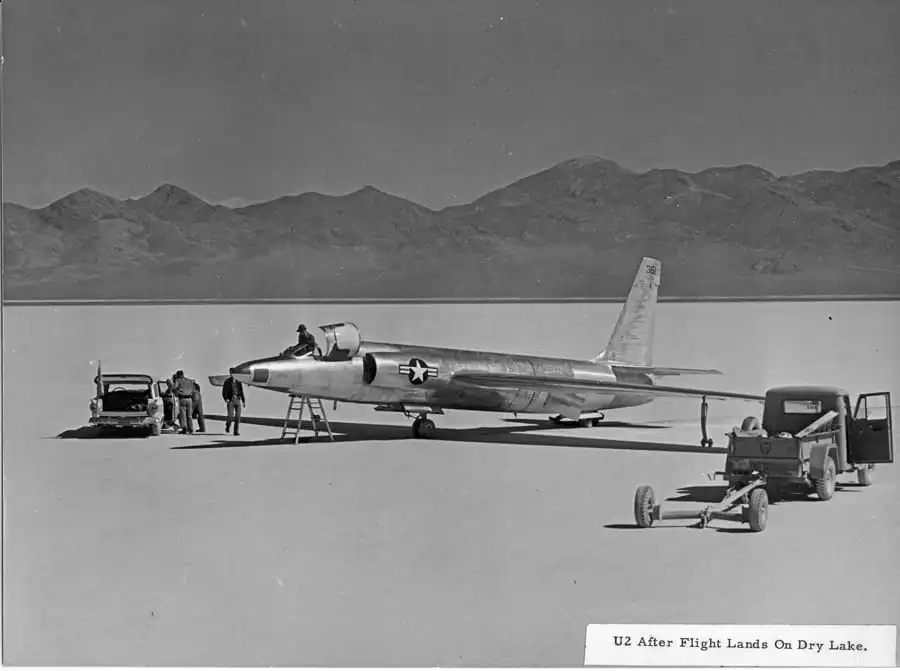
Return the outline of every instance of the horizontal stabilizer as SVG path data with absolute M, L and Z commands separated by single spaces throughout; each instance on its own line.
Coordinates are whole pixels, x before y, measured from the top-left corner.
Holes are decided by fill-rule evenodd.
M 461 371 L 453 375 L 453 382 L 473 384 L 482 387 L 497 389 L 526 389 L 534 391 L 552 393 L 556 392 L 581 393 L 589 392 L 600 393 L 605 392 L 635 394 L 660 397 L 673 396 L 716 399 L 723 400 L 739 400 L 763 402 L 766 397 L 744 393 L 651 385 L 646 385 L 595 380 L 577 380 L 570 378 L 565 378 L 497 373 L 485 373 Z
M 686 375 L 722 375 L 721 371 L 713 369 L 699 369 L 668 367 L 640 366 L 633 366 L 618 364 L 612 364 L 613 369 L 619 371 L 638 372 L 660 377 Z
M 223 386 L 225 382 L 230 376 L 228 375 L 212 375 L 207 377 L 209 377 L 209 381 L 212 386 L 221 387 Z

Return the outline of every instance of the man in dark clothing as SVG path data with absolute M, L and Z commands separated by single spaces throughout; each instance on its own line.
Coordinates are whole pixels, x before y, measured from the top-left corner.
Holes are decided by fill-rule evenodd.
M 297 329 L 298 337 L 298 346 L 302 346 L 302 349 L 298 349 L 297 354 L 300 354 L 305 352 L 314 351 L 317 347 L 316 340 L 312 333 L 306 330 L 306 326 L 304 324 L 300 324 Z
M 179 418 L 181 426 L 180 434 L 188 433 L 193 435 L 193 405 L 192 400 L 193 390 L 193 386 L 189 380 L 184 377 L 183 371 L 178 370 L 173 377 L 173 389 L 178 400 L 179 404 Z
M 202 433 L 206 432 L 205 418 L 203 408 L 202 395 L 200 387 L 196 380 L 187 378 L 189 383 L 193 386 L 192 395 L 192 416 L 197 418 L 199 427 L 198 432 Z
M 227 411 L 225 432 L 228 433 L 233 420 L 234 422 L 234 435 L 238 437 L 242 407 L 246 407 L 246 402 L 242 383 L 231 376 L 223 383 L 222 396 L 226 404 L 226 411 Z

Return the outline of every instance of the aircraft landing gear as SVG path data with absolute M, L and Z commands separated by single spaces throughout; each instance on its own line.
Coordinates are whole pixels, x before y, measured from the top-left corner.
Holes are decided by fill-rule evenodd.
M 605 419 L 605 414 L 601 412 L 589 417 L 582 417 L 576 420 L 576 424 L 581 427 L 586 428 L 596 426 Z M 557 415 L 549 417 L 550 422 L 556 425 L 562 425 L 564 419 L 562 415 Z
M 701 447 L 713 447 L 713 440 L 708 437 L 707 428 L 708 404 L 707 398 L 704 396 L 701 403 L 701 414 L 700 419 L 702 436 L 701 443 Z
M 584 428 L 595 427 L 606 418 L 604 413 L 598 413 L 592 417 L 581 418 L 578 420 L 579 426 Z
M 413 436 L 416 438 L 424 438 L 426 439 L 432 437 L 436 427 L 435 423 L 432 420 L 428 419 L 426 414 L 422 412 L 413 423 L 412 428 Z

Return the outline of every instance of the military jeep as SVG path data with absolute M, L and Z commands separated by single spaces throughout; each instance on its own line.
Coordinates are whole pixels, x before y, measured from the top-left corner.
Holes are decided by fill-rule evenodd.
M 855 409 L 851 412 L 850 394 L 841 388 L 822 386 L 783 386 L 768 390 L 765 397 L 762 421 L 754 417 L 747 417 L 740 428 L 735 427 L 730 434 L 724 476 L 733 489 L 739 489 L 761 474 L 765 479 L 767 492 L 771 498 L 789 493 L 815 493 L 821 501 L 832 499 L 838 475 L 855 471 L 860 485 L 871 485 L 875 464 L 893 463 L 891 396 L 888 392 L 862 394 L 856 399 Z

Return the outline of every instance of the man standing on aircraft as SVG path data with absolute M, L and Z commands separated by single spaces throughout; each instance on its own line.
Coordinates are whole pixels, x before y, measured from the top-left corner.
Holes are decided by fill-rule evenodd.
M 229 376 L 223 384 L 222 397 L 226 404 L 226 413 L 227 411 L 225 433 L 229 432 L 232 420 L 234 421 L 234 435 L 238 437 L 242 407 L 246 407 L 246 402 L 242 383 L 234 378 L 233 376 Z

